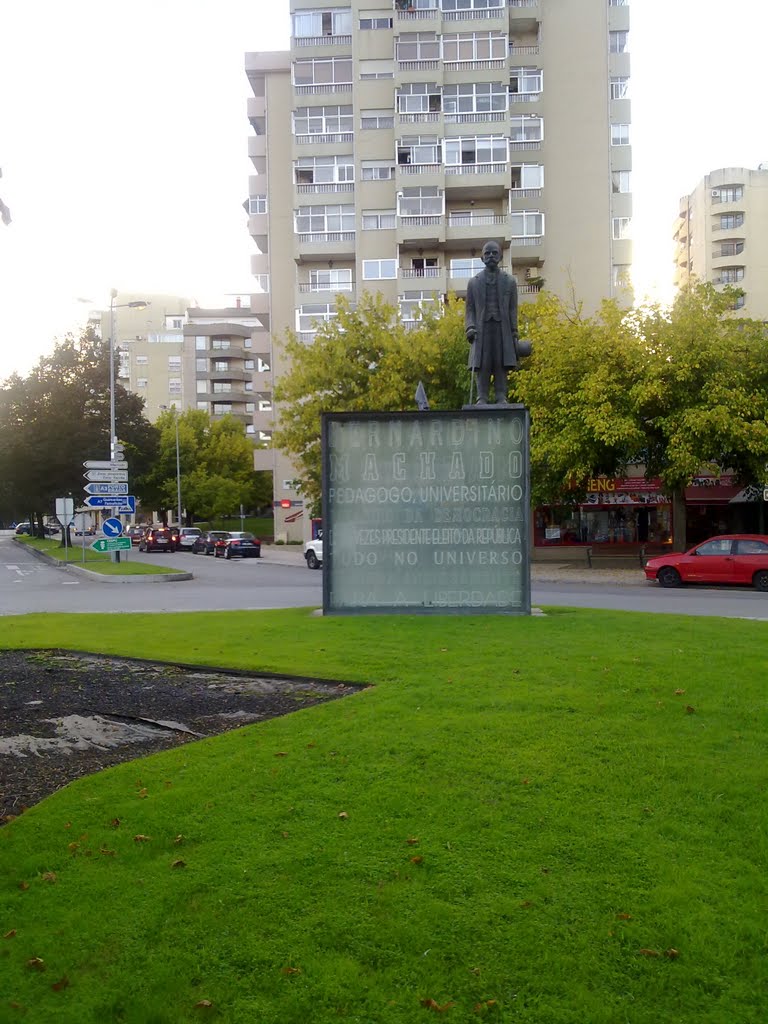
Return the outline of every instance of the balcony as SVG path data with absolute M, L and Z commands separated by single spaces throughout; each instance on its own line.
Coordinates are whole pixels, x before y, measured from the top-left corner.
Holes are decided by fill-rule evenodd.
M 225 382 L 236 381 L 241 382 L 250 381 L 254 371 L 232 367 L 226 370 L 217 370 L 213 369 L 206 372 L 200 372 L 196 375 L 198 379 L 207 380 L 214 382 Z
M 542 92 L 527 92 L 509 93 L 509 102 L 512 104 L 525 104 L 536 103 L 542 99 Z
M 397 62 L 397 68 L 398 72 L 418 71 L 437 70 L 441 65 L 439 58 L 431 59 L 400 60 L 398 57 Z
M 248 137 L 248 157 L 252 160 L 266 157 L 266 135 L 254 135 Z
M 443 10 L 442 15 L 443 21 L 449 22 L 497 20 L 506 26 L 508 19 L 506 3 L 502 2 L 499 6 L 486 8 L 468 9 L 449 11 Z
M 398 125 L 410 124 L 431 123 L 438 123 L 440 119 L 440 112 L 432 111 L 433 112 L 401 113 L 398 114 Z
M 510 189 L 509 196 L 510 202 L 516 200 L 536 198 L 540 198 L 543 192 L 543 188 L 521 188 L 513 187 Z
M 294 142 L 298 145 L 313 145 L 343 143 L 349 143 L 353 141 L 354 137 L 354 132 L 342 132 L 338 133 L 322 133 L 300 134 L 294 136 Z
M 467 249 L 474 243 L 479 249 L 489 235 L 493 237 L 504 237 L 507 218 L 504 214 L 462 214 L 454 215 L 449 213 L 447 226 L 446 247 L 453 249 Z
M 406 24 L 410 22 L 428 22 L 437 19 L 439 15 L 437 0 L 435 0 L 434 6 L 426 7 L 418 7 L 403 0 L 395 0 L 395 13 L 397 22 Z
M 447 113 L 444 114 L 444 122 L 446 125 L 451 124 L 470 124 L 507 121 L 509 115 L 508 111 L 489 111 L 487 112 Z
M 298 243 L 296 259 L 300 262 L 311 256 L 315 261 L 318 256 L 343 257 L 354 258 L 355 252 L 355 231 L 329 231 L 325 232 L 299 233 L 295 237 Z
M 338 46 L 349 47 L 352 45 L 352 36 L 348 34 L 341 34 L 337 35 L 329 34 L 318 36 L 310 36 L 292 37 L 291 44 L 293 48 Z
M 304 183 L 296 185 L 296 192 L 300 194 L 342 193 L 354 192 L 354 182 L 336 182 L 334 183 Z
M 275 422 L 275 415 L 274 410 L 258 410 L 251 414 L 252 418 L 252 422 L 255 427 L 257 432 L 262 431 L 270 431 L 274 428 Z
M 501 58 L 497 59 L 488 59 L 470 60 L 448 61 L 444 61 L 444 67 L 446 71 L 475 71 L 506 70 L 507 66 L 507 62 L 506 58 Z
M 532 43 L 530 44 L 511 44 L 509 47 L 509 57 L 524 56 L 537 56 L 541 50 L 537 43 Z
M 441 215 L 429 215 L 413 216 L 407 215 L 397 217 L 397 242 L 399 246 L 416 244 L 422 247 L 440 244 L 445 238 L 445 218 Z
M 442 267 L 432 267 L 418 268 L 399 267 L 399 280 L 405 282 L 404 287 L 408 289 L 419 289 L 423 292 L 436 292 L 443 294 L 446 289 L 446 269 Z
M 304 281 L 300 281 L 297 286 L 297 290 L 299 294 L 303 295 L 307 294 L 320 295 L 331 300 L 336 294 L 341 293 L 349 294 L 354 293 L 355 287 L 355 282 L 344 282 L 332 284 L 320 284 L 316 282 Z
M 347 83 L 329 83 L 298 85 L 294 85 L 294 91 L 297 96 L 306 95 L 336 94 L 345 93 L 351 93 L 354 87 L 352 82 Z
M 273 385 L 272 370 L 263 370 L 261 371 L 256 371 L 252 374 L 254 394 L 260 396 L 271 395 Z

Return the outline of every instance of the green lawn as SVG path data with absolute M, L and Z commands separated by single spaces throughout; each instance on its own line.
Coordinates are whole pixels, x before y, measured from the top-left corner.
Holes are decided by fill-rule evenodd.
M 0 619 L 0 644 L 8 648 L 65 647 L 370 683 L 360 694 L 122 766 L 71 785 L 0 830 L 0 1021 L 153 1024 L 211 1020 L 249 1024 L 403 1024 L 434 1019 L 539 1024 L 754 1024 L 766 1018 L 766 780 L 765 681 L 768 671 L 768 628 L 759 622 L 567 610 L 529 618 L 316 617 L 295 611 L 164 615 L 162 631 L 153 615 L 26 616 Z
M 154 565 L 131 560 L 131 551 L 122 551 L 120 563 L 112 561 L 109 554 L 96 551 L 86 545 L 84 549 L 79 545 L 64 547 L 59 540 L 34 538 L 24 535 L 18 539 L 24 544 L 37 550 L 57 560 L 85 568 L 89 571 L 104 575 L 152 575 L 174 573 L 183 571 L 165 563 Z

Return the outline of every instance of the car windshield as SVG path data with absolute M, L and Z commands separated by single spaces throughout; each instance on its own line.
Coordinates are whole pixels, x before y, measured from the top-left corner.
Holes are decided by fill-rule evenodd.
M 229 538 L 236 539 L 240 539 L 251 540 L 255 539 L 253 534 L 248 532 L 233 532 L 229 534 Z

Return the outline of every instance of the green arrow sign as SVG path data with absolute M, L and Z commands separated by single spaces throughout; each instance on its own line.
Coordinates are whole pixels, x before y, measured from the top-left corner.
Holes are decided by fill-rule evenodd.
M 117 538 L 100 538 L 91 543 L 90 547 L 99 552 L 107 552 L 119 550 L 128 550 L 132 548 L 132 543 L 130 537 L 119 537 Z

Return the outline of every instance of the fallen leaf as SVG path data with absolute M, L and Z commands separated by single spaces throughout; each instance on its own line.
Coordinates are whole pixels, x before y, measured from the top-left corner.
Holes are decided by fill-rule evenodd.
M 17 933 L 15 929 L 11 929 L 3 935 L 4 940 L 5 939 L 9 939 L 15 937 Z
M 679 957 L 679 951 L 674 948 L 670 948 L 664 951 L 664 955 L 671 959 L 675 959 Z
M 417 855 L 410 858 L 410 862 L 414 864 L 419 865 L 423 863 L 424 858 L 420 855 Z
M 674 691 L 675 695 L 679 696 L 685 694 L 686 690 L 681 688 L 679 688 Z
M 194 1008 L 201 1008 L 208 1009 L 213 1007 L 212 1001 L 205 999 L 203 999 L 194 1004 Z
M 527 778 L 522 779 L 522 785 L 528 785 L 529 783 L 529 779 Z
M 34 957 L 27 960 L 26 966 L 30 969 L 40 971 L 44 971 L 46 968 L 44 961 L 38 957 Z
M 691 714 L 695 713 L 695 709 L 694 707 L 690 705 L 686 705 L 686 706 L 685 710 L 687 714 Z
M 185 861 L 179 859 L 172 862 L 171 867 L 174 868 L 182 868 L 186 867 Z
M 118 817 L 116 817 L 112 819 L 110 823 L 111 827 L 116 828 L 120 827 L 121 823 L 121 819 Z
M 71 822 L 67 822 L 64 824 L 64 828 L 67 829 L 71 828 Z
M 138 834 L 134 836 L 134 842 L 143 842 L 150 841 L 151 837 L 147 835 L 142 834 Z
M 292 975 L 301 973 L 301 969 L 296 967 L 286 966 L 281 969 L 281 973 L 284 975 Z
M 497 1005 L 497 1001 L 494 999 L 490 999 L 477 1003 L 473 1008 L 474 1013 L 478 1013 L 487 1008 L 489 1008 Z
M 184 842 L 185 838 L 184 834 L 179 834 L 174 838 L 173 843 L 175 845 L 179 845 Z
M 25 881 L 21 881 L 18 886 L 20 890 L 25 891 L 29 889 L 29 884 Z
M 68 844 L 68 849 L 73 855 L 78 849 L 80 845 L 79 842 L 73 842 Z
M 455 1002 L 449 1002 L 442 1005 L 438 1004 L 434 999 L 429 998 L 421 1000 L 421 1005 L 435 1012 L 444 1012 L 455 1006 Z
M 99 852 L 103 855 L 108 856 L 114 856 L 116 852 L 115 850 L 111 850 L 104 847 L 102 847 Z
M 281 752 L 277 752 L 273 755 L 276 757 L 283 757 L 288 756 L 288 752 L 284 751 L 279 751 Z
M 148 794 L 148 790 L 146 788 L 142 788 L 138 793 L 137 796 L 140 798 L 147 798 Z
M 419 838 L 415 837 L 409 837 L 406 841 L 407 845 L 413 846 L 418 845 L 420 841 Z
M 530 908 L 534 906 L 534 902 L 530 900 L 525 900 L 519 904 L 520 908 L 526 909 Z
M 41 876 L 43 880 L 52 883 L 52 884 L 57 882 L 57 876 L 55 872 L 51 871 L 45 873 Z
M 349 818 L 349 814 L 345 811 L 343 811 L 338 814 L 339 819 L 345 820 Z
M 281 832 L 281 834 L 282 837 L 287 839 L 289 837 L 289 833 L 286 831 Z
M 638 951 L 640 955 L 651 957 L 659 957 L 659 952 L 655 950 L 646 948 L 642 948 Z
M 619 913 L 616 915 L 619 920 L 630 920 L 632 919 L 632 915 L 628 913 Z
M 471 973 L 476 976 L 480 976 L 482 968 L 478 966 L 470 969 L 470 973 Z
M 56 982 L 51 985 L 51 989 L 56 992 L 61 991 L 65 989 L 69 986 L 69 978 L 65 975 Z
M 318 745 L 314 742 L 309 742 L 311 743 L 306 744 L 307 749 L 312 749 L 316 747 Z
M 168 788 L 172 787 L 173 783 L 171 780 L 164 780 L 164 785 L 167 789 Z

